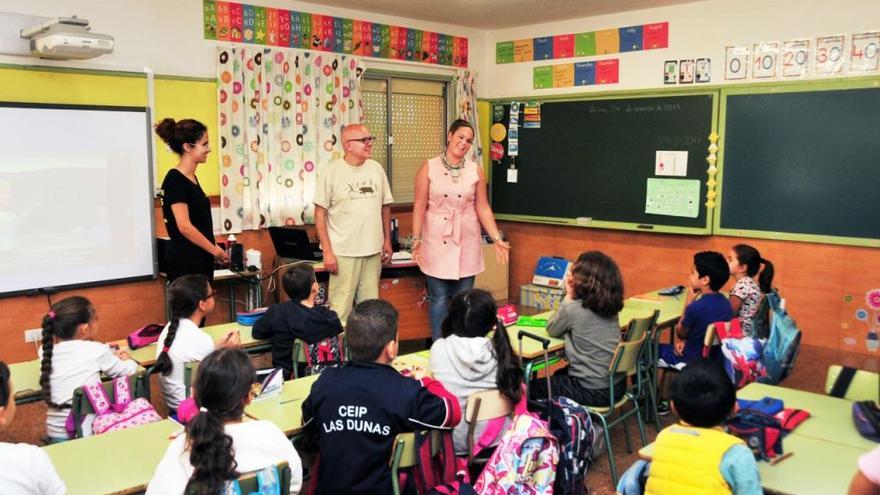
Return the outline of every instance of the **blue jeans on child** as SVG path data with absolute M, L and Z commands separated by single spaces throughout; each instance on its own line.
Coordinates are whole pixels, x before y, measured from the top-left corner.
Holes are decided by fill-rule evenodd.
M 430 306 L 429 317 L 431 326 L 432 338 L 435 341 L 442 337 L 441 332 L 442 323 L 448 312 L 449 303 L 452 297 L 459 293 L 470 289 L 474 287 L 475 276 L 471 276 L 456 280 L 449 280 L 441 279 L 426 275 L 426 282 L 429 302 Z

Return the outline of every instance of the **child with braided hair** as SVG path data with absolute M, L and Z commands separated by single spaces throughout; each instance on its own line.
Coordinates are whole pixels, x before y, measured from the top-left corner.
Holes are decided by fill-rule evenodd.
M 98 331 L 98 320 L 95 308 L 87 298 L 73 295 L 52 305 L 49 312 L 43 317 L 42 328 L 41 368 L 40 385 L 48 407 L 46 424 L 49 443 L 56 443 L 69 439 L 72 432 L 67 426 L 74 390 L 100 379 L 102 373 L 112 378 L 133 375 L 139 367 L 124 351 L 114 351 L 106 344 L 93 341 Z
M 243 474 L 287 462 L 291 471 L 290 493 L 298 493 L 302 484 L 302 465 L 298 454 L 284 434 L 274 423 L 264 420 L 244 421 L 244 409 L 253 399 L 252 388 L 257 373 L 245 352 L 237 349 L 219 349 L 210 353 L 200 364 L 193 385 L 194 397 L 200 412 L 187 425 L 185 434 L 172 441 L 158 465 L 146 491 L 146 495 L 181 495 L 185 493 L 215 495 L 222 492 L 227 483 Z
M 240 345 L 240 336 L 237 329 L 230 330 L 216 345 L 211 337 L 197 325 L 205 316 L 213 311 L 215 304 L 214 297 L 216 293 L 212 289 L 206 277 L 202 275 L 184 275 L 173 281 L 169 287 L 169 301 L 171 313 L 171 319 L 162 332 L 157 343 L 157 359 L 153 371 L 159 374 L 159 380 L 165 401 L 171 415 L 176 415 L 179 404 L 187 396 L 183 380 L 185 363 L 200 361 L 217 347 L 236 347 Z

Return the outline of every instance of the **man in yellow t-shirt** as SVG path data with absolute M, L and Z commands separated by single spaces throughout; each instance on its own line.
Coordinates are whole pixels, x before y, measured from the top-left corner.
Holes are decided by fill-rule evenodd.
M 363 124 L 352 124 L 342 128 L 341 141 L 345 156 L 326 165 L 318 177 L 314 199 L 316 228 L 324 254 L 324 265 L 330 275 L 328 291 L 330 307 L 337 312 L 341 320 L 345 321 L 354 303 L 378 298 L 378 286 L 382 263 L 390 258 L 392 252 L 390 237 L 390 205 L 393 199 L 387 177 L 381 165 L 371 158 L 374 138 Z

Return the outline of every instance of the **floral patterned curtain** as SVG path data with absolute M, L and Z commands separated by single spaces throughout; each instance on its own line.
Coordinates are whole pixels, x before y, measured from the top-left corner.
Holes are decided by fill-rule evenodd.
M 340 54 L 259 47 L 217 47 L 218 63 L 217 67 L 220 134 L 221 228 L 224 233 L 281 225 L 297 225 L 314 222 L 314 207 L 312 202 L 316 180 L 321 167 L 342 155 L 339 133 L 343 125 L 364 121 L 364 104 L 361 97 L 360 82 L 364 67 L 358 58 Z
M 483 156 L 479 131 L 479 125 L 475 86 L 476 72 L 469 70 L 458 70 L 455 78 L 456 86 L 456 100 L 458 107 L 457 117 L 464 119 L 471 123 L 474 128 L 474 142 L 471 148 L 469 159 L 479 164 L 482 164 Z

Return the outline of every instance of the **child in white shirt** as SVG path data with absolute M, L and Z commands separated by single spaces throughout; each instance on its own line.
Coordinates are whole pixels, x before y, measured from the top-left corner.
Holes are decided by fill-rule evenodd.
M 6 494 L 37 495 L 64 495 L 67 491 L 65 485 L 59 477 L 46 453 L 38 447 L 22 443 L 18 444 L 4 443 L 0 442 L 0 464 L 3 468 L 0 472 L 0 493 Z M 5 363 L 0 362 L 0 431 L 5 430 L 15 417 L 16 406 L 13 395 L 13 387 L 10 378 L 10 371 Z
M 246 353 L 236 349 L 218 349 L 207 356 L 200 364 L 193 387 L 195 399 L 200 411 L 187 425 L 185 434 L 172 441 L 157 467 L 146 491 L 147 495 L 181 495 L 190 489 L 194 493 L 220 493 L 228 481 L 242 474 L 287 462 L 291 471 L 290 493 L 298 493 L 302 484 L 302 467 L 300 458 L 289 440 L 275 424 L 265 420 L 249 421 L 244 419 L 244 409 L 252 400 L 252 386 L 255 380 L 255 370 Z
M 71 437 L 67 425 L 74 390 L 100 379 L 102 373 L 113 378 L 133 375 L 138 369 L 138 364 L 129 359 L 126 352 L 113 350 L 106 344 L 93 341 L 98 331 L 98 320 L 95 308 L 86 297 L 72 296 L 55 303 L 44 317 L 41 354 L 42 361 L 40 383 L 47 405 L 47 433 L 50 443 L 65 441 Z
M 207 278 L 201 275 L 187 275 L 175 279 L 169 287 L 169 301 L 171 313 L 171 319 L 162 332 L 157 343 L 157 359 L 153 371 L 160 374 L 159 379 L 165 401 L 171 414 L 175 414 L 180 402 L 186 397 L 184 382 L 184 363 L 200 361 L 215 349 L 215 344 L 211 336 L 198 327 L 198 323 L 214 309 L 216 292 L 212 290 Z M 240 346 L 240 337 L 237 329 L 228 332 L 217 345 L 218 347 Z

